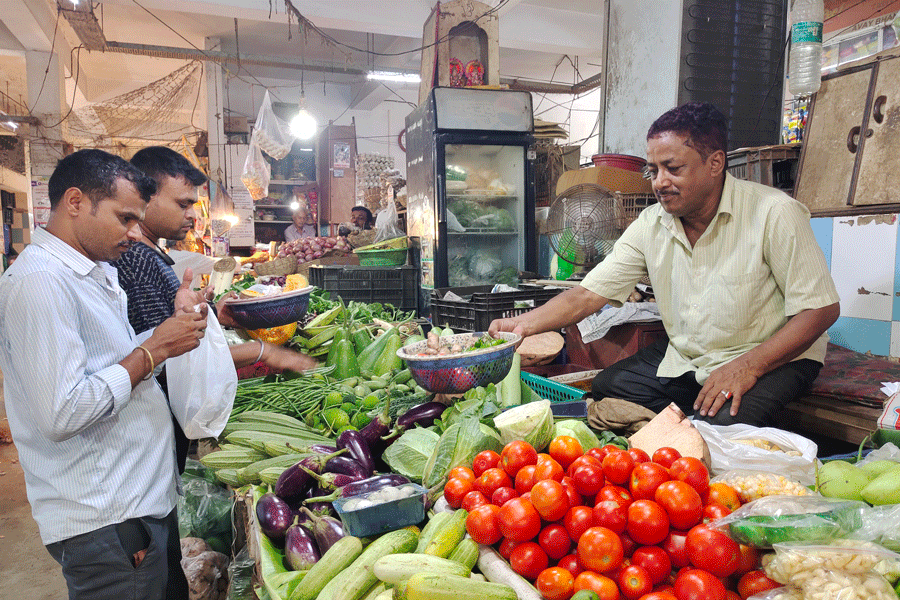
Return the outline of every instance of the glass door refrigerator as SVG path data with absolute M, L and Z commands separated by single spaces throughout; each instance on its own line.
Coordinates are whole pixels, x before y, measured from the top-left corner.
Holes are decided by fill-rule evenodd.
M 408 208 L 407 223 L 414 264 L 418 264 L 421 278 L 420 303 L 422 316 L 430 316 L 430 297 L 434 288 L 481 286 L 500 283 L 515 284 L 518 271 L 536 271 L 534 184 L 532 166 L 533 118 L 531 96 L 527 92 L 434 87 L 426 101 L 406 118 Z

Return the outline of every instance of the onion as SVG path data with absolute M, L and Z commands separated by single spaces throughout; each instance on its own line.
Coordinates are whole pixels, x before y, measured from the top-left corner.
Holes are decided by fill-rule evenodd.
M 298 264 L 301 264 L 306 262 L 306 261 L 305 257 L 301 256 L 298 256 L 297 258 Z
M 321 247 L 318 243 L 314 243 L 309 246 L 310 250 L 314 252 L 319 251 L 322 249 Z
M 305 257 L 307 261 L 312 260 L 315 258 L 313 254 L 311 253 L 307 253 L 305 256 Z
M 322 251 L 315 251 L 313 254 L 314 258 L 318 258 L 322 257 L 323 253 Z

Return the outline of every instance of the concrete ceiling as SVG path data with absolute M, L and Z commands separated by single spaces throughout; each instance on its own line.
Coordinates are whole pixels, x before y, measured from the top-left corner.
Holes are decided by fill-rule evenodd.
M 364 85 L 363 76 L 342 74 L 342 69 L 419 71 L 422 28 L 435 3 L 431 0 L 292 0 L 295 7 L 336 44 L 326 40 L 315 31 L 299 32 L 294 18 L 290 26 L 283 0 L 103 0 L 92 5 L 106 41 L 183 48 L 206 49 L 209 37 L 218 41 L 220 51 L 265 56 L 327 68 L 315 74 L 316 80 L 350 87 Z M 58 16 L 58 6 L 71 9 L 73 0 L 3 0 L 0 4 L 0 78 L 8 83 L 0 92 L 27 101 L 23 55 L 28 50 L 48 51 L 52 46 L 66 69 L 68 98 L 74 98 L 75 108 L 126 93 L 167 75 L 185 63 L 180 59 L 130 55 L 112 52 L 78 50 L 81 40 L 66 20 Z M 500 14 L 500 76 L 571 84 L 599 73 L 603 2 L 599 0 L 488 0 Z M 275 82 L 298 82 L 300 70 L 229 64 L 229 72 L 265 86 Z M 77 90 L 72 75 L 78 70 Z M 566 56 L 578 66 L 577 72 Z

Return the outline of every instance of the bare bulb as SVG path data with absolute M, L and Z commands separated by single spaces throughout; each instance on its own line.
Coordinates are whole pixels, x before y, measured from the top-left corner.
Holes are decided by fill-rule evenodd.
M 301 140 L 308 140 L 315 136 L 317 128 L 317 121 L 307 110 L 301 109 L 293 118 L 290 123 L 290 131 L 293 136 Z

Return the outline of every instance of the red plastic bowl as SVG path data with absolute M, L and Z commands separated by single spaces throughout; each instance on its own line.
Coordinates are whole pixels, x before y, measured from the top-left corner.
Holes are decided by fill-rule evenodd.
M 606 166 L 618 168 L 636 172 L 640 172 L 646 164 L 646 160 L 636 156 L 620 154 L 597 154 L 592 156 L 592 160 L 595 166 Z

